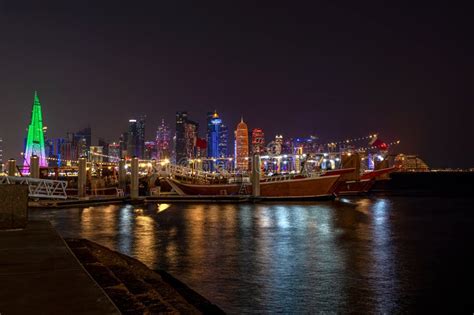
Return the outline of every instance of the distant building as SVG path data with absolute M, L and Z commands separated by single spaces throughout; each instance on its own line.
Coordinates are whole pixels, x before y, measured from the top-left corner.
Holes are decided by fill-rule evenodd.
M 132 157 L 137 156 L 135 157 L 143 158 L 145 149 L 145 122 L 146 116 L 142 116 L 137 119 L 130 119 L 129 122 L 128 134 L 127 149 L 127 156 Z
M 318 138 L 313 135 L 308 136 L 310 137 L 291 138 L 283 142 L 282 152 L 288 154 L 302 154 L 319 153 L 319 146 L 317 143 Z
M 248 159 L 249 155 L 249 145 L 248 132 L 248 128 L 246 124 L 242 118 L 235 131 L 235 167 L 237 170 L 244 171 L 248 170 L 249 163 Z
M 261 154 L 265 153 L 265 139 L 263 129 L 258 128 L 254 128 L 252 131 L 251 150 L 252 154 L 258 153 L 256 154 Z
M 120 136 L 119 142 L 120 152 L 120 157 L 122 158 L 126 158 L 127 156 L 128 134 L 128 132 L 123 132 Z
M 99 138 L 98 141 L 98 146 L 100 146 L 102 147 L 102 151 L 104 156 L 103 157 L 103 161 L 105 162 L 109 162 L 109 157 L 108 159 L 109 151 L 108 153 L 109 144 L 107 140 L 106 142 L 103 138 Z
M 267 152 L 274 155 L 280 155 L 282 152 L 283 140 L 283 136 L 281 135 L 276 135 L 275 138 L 275 140 L 268 143 L 267 148 Z
M 66 164 L 64 160 L 66 154 L 64 153 L 67 146 L 67 139 L 63 138 L 57 138 L 53 139 L 47 139 L 45 143 L 45 150 L 48 161 L 48 167 L 55 167 L 62 166 Z
M 102 163 L 103 161 L 103 147 L 101 146 L 91 146 L 90 149 L 90 156 L 89 160 L 93 163 Z
M 207 120 L 207 157 L 216 159 L 223 158 L 227 157 L 228 153 L 228 129 L 226 125 L 224 125 L 222 120 L 219 116 L 217 112 L 212 113 L 208 111 Z M 217 164 L 222 166 L 225 161 L 221 160 L 217 160 Z M 212 170 L 215 163 L 210 164 L 210 169 Z
M 4 139 L 0 138 L 0 163 L 3 163 L 3 140 Z M 0 172 L 2 171 L 1 169 Z
M 108 150 L 109 162 L 117 162 L 119 161 L 121 157 L 121 153 L 120 144 L 115 142 L 108 144 Z
M 185 138 L 186 158 L 189 159 L 193 159 L 197 154 L 197 146 L 198 132 L 199 124 L 196 122 L 190 120 L 189 119 L 185 125 Z
M 87 157 L 89 153 L 89 149 L 91 145 L 91 127 L 87 127 L 76 132 L 68 132 L 66 140 L 70 145 L 70 150 L 68 150 L 68 160 L 78 160 L 79 157 L 85 156 Z
M 176 112 L 176 124 L 175 147 L 175 159 L 178 164 L 187 159 L 186 148 L 186 125 L 188 118 L 187 112 Z
M 219 139 L 219 147 L 218 151 L 219 153 L 219 157 L 227 157 L 228 155 L 228 129 L 226 125 L 222 124 L 220 128 Z
M 199 123 L 189 120 L 187 112 L 176 112 L 176 142 L 175 146 L 176 158 L 176 163 L 187 163 L 187 160 L 195 157 L 196 153 L 196 144 L 198 136 L 198 131 Z
M 213 112 L 208 112 L 207 117 L 207 156 L 211 158 L 215 158 L 219 157 L 220 127 L 221 129 L 222 121 L 217 113 L 218 112 L 211 113 Z
M 157 151 L 156 142 L 154 141 L 148 141 L 146 142 L 145 143 L 145 150 L 143 158 L 146 160 L 150 160 L 158 158 L 157 157 Z
M 156 136 L 157 154 L 157 158 L 161 160 L 168 159 L 172 158 L 171 157 L 172 146 L 171 139 L 171 134 L 169 126 L 165 124 L 164 119 L 162 119 L 161 124 L 158 128 Z
M 416 155 L 411 155 L 399 154 L 395 157 L 394 164 L 394 165 L 403 171 L 418 171 L 416 172 L 425 171 L 429 171 L 429 166 L 420 158 Z

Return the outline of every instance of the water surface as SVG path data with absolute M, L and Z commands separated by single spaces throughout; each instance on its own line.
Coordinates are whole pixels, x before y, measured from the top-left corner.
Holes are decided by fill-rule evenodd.
M 473 222 L 472 199 L 450 198 L 433 198 L 376 197 L 343 199 L 335 202 L 268 204 L 156 204 L 141 207 L 128 205 L 32 211 L 31 218 L 49 219 L 64 237 L 77 237 L 86 238 L 139 259 L 153 269 L 164 269 L 183 281 L 229 313 L 301 313 L 330 312 L 391 313 L 405 311 L 424 311 L 441 307 L 447 310 L 474 310 L 469 290 L 462 287 L 472 284 L 474 260 L 470 256 L 474 244 L 472 234 Z

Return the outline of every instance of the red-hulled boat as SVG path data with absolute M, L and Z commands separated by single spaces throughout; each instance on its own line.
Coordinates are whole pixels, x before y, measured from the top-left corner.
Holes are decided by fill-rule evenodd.
M 333 170 L 328 171 L 321 176 L 330 176 L 336 174 L 341 175 L 341 178 L 337 184 L 335 191 L 335 195 L 355 195 L 368 193 L 375 183 L 376 178 L 392 172 L 397 168 L 394 167 L 390 167 L 363 173 L 359 176 L 358 174 L 353 174 L 357 170 L 354 168 L 349 168 Z M 344 179 L 345 175 L 350 175 L 352 174 L 355 179 Z
M 340 174 L 330 176 L 306 177 L 301 178 L 279 177 L 280 176 L 264 178 L 260 183 L 260 196 L 264 198 L 273 199 L 293 199 L 297 200 L 304 199 L 326 199 L 334 197 L 334 194 Z M 252 186 L 250 182 L 242 182 L 219 184 L 193 184 L 185 183 L 175 179 L 168 179 L 169 183 L 178 194 L 187 195 L 250 195 L 252 191 Z

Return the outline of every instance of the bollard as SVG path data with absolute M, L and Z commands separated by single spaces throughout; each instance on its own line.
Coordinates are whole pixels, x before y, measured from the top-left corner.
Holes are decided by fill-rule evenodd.
M 15 176 L 16 174 L 16 160 L 12 158 L 8 160 L 8 176 Z
M 32 155 L 30 159 L 30 177 L 33 178 L 39 178 L 39 160 L 38 156 L 34 155 Z
M 260 155 L 258 154 L 254 154 L 252 160 L 252 175 L 251 179 L 252 187 L 252 194 L 255 198 L 260 196 L 260 175 L 261 171 L 260 166 Z
M 125 159 L 123 158 L 122 157 L 119 161 L 118 171 L 119 187 L 121 189 L 124 191 L 125 191 L 126 185 L 126 178 L 125 163 Z
M 81 157 L 79 158 L 78 175 L 78 197 L 85 197 L 86 195 L 87 172 L 86 167 L 86 159 L 85 157 Z
M 133 157 L 131 163 L 131 190 L 130 194 L 132 199 L 137 199 L 139 196 L 139 185 L 138 170 L 138 166 L 139 162 L 138 157 Z

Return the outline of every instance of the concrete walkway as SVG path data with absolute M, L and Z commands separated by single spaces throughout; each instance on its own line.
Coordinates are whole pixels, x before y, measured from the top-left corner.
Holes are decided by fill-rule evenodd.
M 29 221 L 27 229 L 11 231 L 0 231 L 0 314 L 4 315 L 17 314 L 120 314 L 116 307 L 89 275 L 75 257 L 62 239 L 48 221 Z

